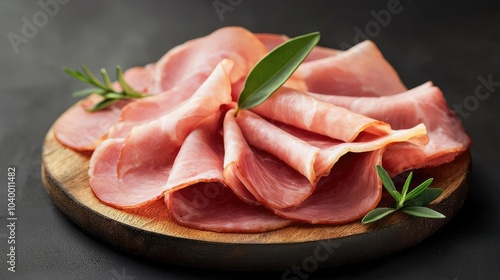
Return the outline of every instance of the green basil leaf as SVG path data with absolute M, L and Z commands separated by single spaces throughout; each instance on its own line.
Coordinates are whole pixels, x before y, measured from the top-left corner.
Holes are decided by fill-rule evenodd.
M 268 98 L 285 83 L 311 51 L 318 42 L 320 38 L 319 32 L 315 32 L 293 38 L 277 47 L 270 52 L 255 65 L 248 75 L 243 89 L 238 99 L 238 110 L 243 109 L 249 109 L 259 105 Z
M 408 201 L 418 196 L 432 183 L 433 179 L 434 178 L 429 178 L 431 179 L 428 179 L 422 183 L 414 189 L 406 196 L 406 200 Z
M 419 217 L 428 218 L 446 218 L 444 215 L 432 209 L 426 207 L 418 206 L 412 206 L 408 207 L 405 207 L 401 209 L 404 213 L 415 216 Z
M 105 92 L 101 89 L 95 88 L 87 88 L 85 89 L 79 90 L 73 93 L 72 95 L 75 97 L 84 97 L 95 93 L 96 94 L 101 94 Z
M 382 183 L 386 190 L 390 193 L 392 197 L 396 200 L 397 204 L 399 204 L 401 200 L 401 196 L 399 192 L 396 189 L 392 180 L 387 172 L 382 166 L 378 165 L 376 167 L 378 175 L 382 182 Z
M 405 207 L 412 206 L 425 206 L 436 199 L 437 198 L 442 194 L 443 190 L 439 188 L 427 188 L 417 197 L 413 199 L 409 200 L 407 200 L 404 204 Z
M 371 211 L 363 217 L 362 222 L 364 224 L 370 223 L 381 219 L 392 213 L 396 211 L 396 209 L 392 208 L 377 208 Z

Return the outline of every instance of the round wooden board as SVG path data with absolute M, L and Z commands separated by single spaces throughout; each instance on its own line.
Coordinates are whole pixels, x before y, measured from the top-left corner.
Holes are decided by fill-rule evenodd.
M 433 203 L 432 208 L 446 215 L 447 219 L 426 219 L 411 217 L 399 213 L 383 220 L 369 225 L 363 225 L 359 222 L 338 226 L 306 225 L 289 226 L 285 228 L 265 233 L 249 234 L 218 233 L 191 229 L 181 226 L 170 219 L 161 200 L 154 204 L 131 211 L 118 210 L 103 204 L 94 196 L 89 186 L 87 172 L 90 153 L 78 153 L 61 145 L 54 137 L 52 129 L 46 136 L 42 157 L 42 180 L 54 204 L 78 226 L 91 235 L 125 252 L 157 261 L 206 268 L 236 270 L 288 270 L 294 265 L 308 264 L 320 267 L 335 266 L 364 260 L 388 254 L 412 246 L 434 233 L 455 215 L 463 204 L 468 192 L 467 178 L 470 167 L 470 153 L 464 153 L 451 163 L 428 169 L 417 170 L 414 175 L 414 181 L 419 182 L 431 176 L 434 180 L 433 187 L 444 188 L 444 193 Z

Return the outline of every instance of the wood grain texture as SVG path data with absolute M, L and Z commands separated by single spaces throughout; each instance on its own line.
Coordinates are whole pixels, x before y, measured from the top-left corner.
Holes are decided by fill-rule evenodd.
M 326 259 L 315 259 L 319 267 L 333 266 L 360 261 L 384 255 L 412 246 L 434 233 L 455 215 L 463 204 L 468 192 L 467 178 L 470 167 L 470 153 L 464 153 L 454 161 L 434 168 L 418 170 L 414 175 L 413 182 L 419 182 L 429 177 L 435 178 L 432 187 L 444 188 L 443 195 L 435 201 L 431 207 L 446 215 L 446 219 L 435 220 L 410 217 L 399 213 L 381 221 L 366 226 L 358 222 L 337 226 L 307 225 L 295 225 L 269 232 L 253 234 L 219 233 L 190 229 L 179 225 L 170 219 L 162 200 L 132 211 L 119 210 L 103 204 L 94 196 L 89 186 L 87 172 L 90 153 L 79 153 L 65 147 L 58 142 L 51 129 L 46 136 L 42 156 L 42 180 L 53 202 L 70 220 L 87 233 L 125 252 L 156 261 L 208 268 L 238 270 L 288 270 L 294 264 L 300 265 L 307 258 L 314 258 L 316 251 L 321 250 L 322 254 L 328 254 Z M 388 197 L 384 195 L 381 204 L 389 203 Z

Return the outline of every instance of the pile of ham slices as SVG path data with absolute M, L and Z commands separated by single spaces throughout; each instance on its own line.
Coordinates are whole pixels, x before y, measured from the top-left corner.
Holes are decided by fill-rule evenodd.
M 148 203 L 163 199 L 171 218 L 185 227 L 220 232 L 261 232 L 281 228 L 294 223 L 327 224 L 343 224 L 358 220 L 377 206 L 381 198 L 382 188 L 375 166 L 379 163 L 393 176 L 407 170 L 439 165 L 450 161 L 470 147 L 470 140 L 459 121 L 449 109 L 441 91 L 430 82 L 409 90 L 402 83 L 395 71 L 372 42 L 365 41 L 344 52 L 317 46 L 287 82 L 265 102 L 250 110 L 242 110 L 235 116 L 236 102 L 249 72 L 256 63 L 272 49 L 287 40 L 286 36 L 270 34 L 255 34 L 241 27 L 224 27 L 207 36 L 189 41 L 172 49 L 156 63 L 127 70 L 124 77 L 132 87 L 151 96 L 137 100 L 116 102 L 110 108 L 92 113 L 85 110 L 99 100 L 99 96 L 91 96 L 72 107 L 61 116 L 54 126 L 55 137 L 64 145 L 77 151 L 93 151 L 88 172 L 91 190 L 101 202 L 117 208 L 147 207 Z

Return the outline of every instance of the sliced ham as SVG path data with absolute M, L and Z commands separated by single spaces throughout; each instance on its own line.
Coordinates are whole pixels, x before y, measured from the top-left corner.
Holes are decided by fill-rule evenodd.
M 235 62 L 235 68 L 230 74 L 230 79 L 232 83 L 244 78 L 255 63 L 259 60 L 267 53 L 267 49 L 257 38 L 252 32 L 240 27 L 225 27 L 219 29 L 205 37 L 194 39 L 174 48 L 162 57 L 158 62 L 156 68 L 156 79 L 159 83 L 160 91 L 165 91 L 171 89 L 179 82 L 189 78 L 193 73 L 193 71 L 202 72 L 210 72 L 222 59 L 229 59 Z
M 232 110 L 227 112 L 223 125 L 224 141 L 224 167 L 223 176 L 225 182 L 242 201 L 252 205 L 259 205 L 257 200 L 239 179 L 237 173 L 237 165 L 241 157 L 241 153 L 244 149 L 248 149 L 247 144 L 244 140 L 240 129 L 233 116 L 228 114 L 234 114 L 234 110 Z
M 193 186 L 174 192 L 168 197 L 167 204 L 173 218 L 177 222 L 182 225 L 190 228 L 220 232 L 258 233 L 278 229 L 290 225 L 293 221 L 282 218 L 270 212 L 261 206 L 255 206 L 249 205 L 241 201 L 229 188 L 223 187 L 219 184 L 209 183 L 200 183 Z
M 279 215 L 288 219 L 307 223 L 318 224 L 344 224 L 359 219 L 376 207 L 381 198 L 382 188 L 381 182 L 376 171 L 376 165 L 381 164 L 381 160 L 383 149 L 379 149 L 371 152 L 359 153 L 349 153 L 341 157 L 328 176 L 321 179 L 315 191 L 307 200 L 296 206 L 285 209 L 277 209 L 275 212 Z
M 121 207 L 135 207 L 159 198 L 167 189 L 167 182 L 176 157 L 183 142 L 195 127 L 207 117 L 219 111 L 221 105 L 230 102 L 230 83 L 229 78 L 222 64 L 216 67 L 213 73 L 191 98 L 169 114 L 157 120 L 134 128 L 125 140 L 117 139 L 122 142 L 117 161 L 112 161 L 112 166 L 105 170 L 112 173 L 98 172 L 91 166 L 88 173 L 91 178 L 91 188 L 93 182 L 99 185 L 100 178 L 116 178 L 114 184 L 109 183 L 110 179 L 106 179 L 111 188 L 119 189 L 123 196 L 137 197 L 140 199 L 131 199 L 137 204 L 129 204 L 130 200 L 116 200 L 108 201 L 101 199 L 103 202 Z M 106 149 L 99 149 L 93 153 L 91 160 L 96 162 L 106 154 L 111 153 Z M 107 147 L 115 148 L 115 145 Z
M 268 118 L 292 125 L 300 128 L 347 142 L 353 142 L 362 131 L 378 135 L 385 135 L 389 134 L 391 129 L 389 125 L 383 122 L 358 114 L 346 109 L 320 100 L 305 93 L 282 87 L 265 102 L 258 106 L 252 109 L 252 111 Z
M 395 70 L 385 59 L 374 43 L 370 41 L 365 41 L 340 54 L 334 56 L 307 62 L 298 67 L 298 71 L 305 80 L 309 91 L 324 94 L 350 96 L 379 96 L 390 95 L 402 92 L 406 90 Z
M 165 199 L 172 218 L 180 224 L 193 228 L 221 232 L 261 232 L 280 228 L 288 225 L 292 222 L 280 217 L 260 206 L 250 206 L 238 198 L 231 189 L 226 187 L 223 176 L 224 143 L 220 131 L 219 112 L 214 115 L 207 118 L 186 138 L 176 158 L 168 180 L 166 191 L 170 193 Z
M 461 123 L 448 107 L 441 91 L 429 82 L 409 91 L 388 97 L 369 97 L 359 98 L 322 95 L 316 94 L 315 97 L 347 108 L 358 113 L 387 122 L 395 129 L 401 129 L 411 127 L 420 123 L 424 123 L 428 129 L 429 143 L 422 147 L 406 143 L 403 143 L 389 147 L 384 155 L 384 166 L 393 177 L 406 170 L 438 165 L 451 161 L 460 153 L 468 149 L 471 142 Z
M 236 175 L 247 189 L 257 200 L 261 204 L 267 207 L 274 208 L 284 208 L 299 204 L 304 200 L 313 192 L 315 185 L 310 183 L 308 179 L 279 159 L 261 150 L 253 149 L 249 146 L 237 124 L 234 115 L 234 110 L 230 110 L 226 115 L 224 128 L 231 127 L 231 133 L 232 141 L 235 141 L 239 147 L 231 161 L 226 161 L 226 169 L 234 164 L 237 168 L 228 170 L 236 173 Z
M 250 70 L 267 53 L 287 40 L 287 36 L 272 34 L 254 34 L 240 27 L 224 27 L 204 37 L 188 41 L 165 54 L 158 62 L 142 67 L 132 67 L 124 73 L 125 79 L 136 90 L 150 95 L 143 99 L 117 102 L 105 110 L 90 113 L 85 110 L 99 101 L 99 96 L 91 96 L 66 111 L 54 126 L 55 137 L 63 144 L 77 151 L 94 151 L 90 159 L 88 175 L 91 189 L 101 202 L 120 209 L 140 207 L 163 198 L 171 218 L 179 224 L 193 229 L 220 232 L 252 233 L 273 230 L 295 223 L 328 224 L 344 224 L 357 220 L 376 207 L 381 198 L 382 188 L 375 166 L 381 163 L 392 176 L 409 169 L 438 165 L 450 161 L 470 147 L 470 140 L 456 116 L 449 109 L 441 91 L 430 82 L 408 91 L 392 67 L 372 42 L 366 41 L 346 51 L 315 47 L 305 61 L 283 86 L 266 101 L 249 111 L 241 109 L 236 116 L 236 102 Z
M 238 124 L 246 140 L 250 144 L 275 156 L 300 173 L 308 179 L 311 184 L 315 183 L 316 177 L 314 166 L 316 159 L 320 152 L 320 149 L 311 145 L 299 138 L 293 136 L 263 119 L 257 115 L 249 111 L 240 111 L 236 119 Z
M 127 101 L 120 101 L 102 110 L 95 112 L 88 112 L 87 109 L 91 108 L 98 102 L 102 100 L 100 96 L 92 95 L 73 106 L 63 113 L 56 122 L 54 126 L 54 134 L 57 140 L 66 146 L 74 150 L 81 151 L 92 151 L 104 140 L 109 129 L 118 121 L 121 108 L 127 104 Z
M 54 126 L 54 132 L 56 139 L 69 148 L 79 151 L 93 151 L 107 136 L 109 129 L 119 121 L 120 113 L 123 108 L 130 104 L 130 100 L 121 100 L 102 110 L 95 112 L 86 111 L 102 100 L 102 96 L 92 95 L 81 101 L 77 105 L 73 106 L 64 113 L 61 116 L 56 122 Z M 124 80 L 140 92 L 148 93 L 148 89 L 153 85 L 152 73 L 154 66 L 151 65 L 146 67 L 133 67 L 124 72 Z M 116 90 L 120 90 L 119 85 L 115 82 L 113 85 Z

